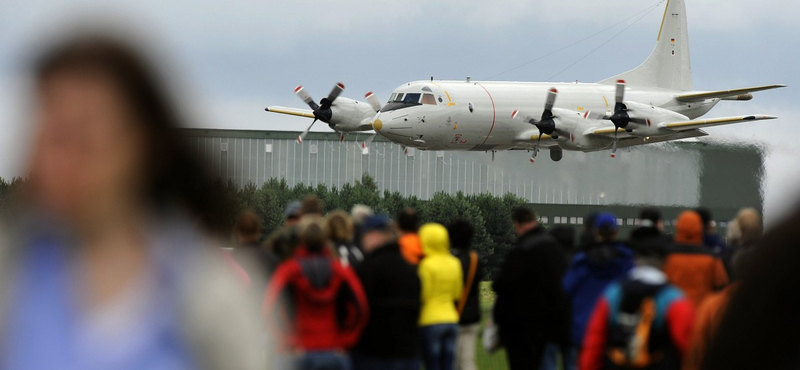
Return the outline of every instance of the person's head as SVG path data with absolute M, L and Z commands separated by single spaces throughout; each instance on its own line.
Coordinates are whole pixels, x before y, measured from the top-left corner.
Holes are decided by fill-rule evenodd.
M 395 239 L 394 226 L 391 219 L 387 216 L 382 214 L 375 214 L 364 221 L 361 227 L 361 246 L 367 254 L 385 245 Z
M 753 208 L 745 208 L 740 210 L 737 216 L 736 221 L 741 234 L 741 244 L 753 244 L 761 239 L 763 231 L 761 216 L 757 210 Z
M 329 234 L 326 225 L 318 219 L 310 218 L 303 218 L 300 223 L 300 230 L 299 234 L 301 243 L 304 245 L 309 253 L 321 253 L 326 246 L 329 239 Z
M 598 216 L 601 213 L 597 212 L 593 212 L 588 214 L 584 217 L 583 229 L 582 231 L 583 233 L 587 233 L 593 236 L 596 225 L 596 220 Z
M 183 125 L 176 110 L 152 68 L 136 49 L 126 42 L 109 36 L 96 34 L 76 36 L 55 46 L 41 56 L 35 64 L 37 135 L 31 149 L 29 175 L 32 181 L 32 198 L 40 206 L 73 223 L 78 228 L 102 228 L 105 223 L 136 213 L 155 213 L 179 209 L 221 233 L 229 232 L 229 224 L 223 220 L 226 198 L 208 185 L 206 171 L 175 130 Z
M 639 218 L 639 225 L 643 227 L 652 227 L 662 232 L 664 231 L 664 226 L 663 222 L 662 215 L 659 209 L 654 207 L 646 207 L 640 211 Z
M 727 227 L 726 234 L 726 242 L 730 245 L 741 245 L 742 235 L 740 227 L 739 229 L 738 221 L 735 219 L 729 222 Z
M 404 233 L 415 233 L 418 231 L 420 220 L 419 216 L 416 210 L 412 208 L 407 208 L 400 212 L 397 218 L 397 222 L 399 230 Z
M 610 242 L 616 240 L 618 233 L 618 225 L 616 216 L 613 214 L 604 212 L 599 214 L 598 214 L 595 220 L 595 225 L 594 229 L 595 237 L 598 242 Z
M 289 203 L 286 207 L 284 211 L 284 224 L 287 226 L 291 226 L 295 225 L 299 222 L 301 215 L 301 203 L 298 201 L 294 201 Z
M 330 231 L 331 240 L 338 242 L 344 242 L 348 243 L 352 241 L 354 232 L 354 225 L 348 214 L 341 210 L 337 210 L 328 215 L 325 220 Z
M 374 214 L 373 210 L 368 206 L 361 204 L 357 204 L 352 207 L 351 212 L 351 216 L 354 224 L 358 226 L 362 225 L 366 219 Z
M 698 215 L 701 219 L 702 225 L 705 233 L 711 233 L 715 231 L 716 226 L 713 220 L 712 212 L 707 208 L 703 207 L 699 207 L 694 210 Z
M 515 233 L 519 236 L 526 234 L 529 231 L 537 227 L 538 223 L 535 213 L 527 206 L 520 206 L 522 207 L 515 208 L 512 212 L 512 220 L 515 231 Z
M 681 213 L 678 217 L 675 227 L 675 240 L 676 244 L 699 246 L 703 245 L 704 237 L 704 230 L 702 220 L 699 214 L 694 211 L 688 210 Z
M 317 217 L 318 218 L 322 217 L 324 213 L 323 209 L 322 202 L 319 198 L 313 195 L 308 195 L 303 199 L 300 212 L 302 217 L 309 216 Z
M 575 230 L 572 226 L 566 225 L 557 225 L 552 227 L 548 230 L 551 235 L 556 239 L 565 252 L 570 254 L 574 252 L 575 248 L 576 240 Z
M 261 237 L 261 221 L 258 215 L 253 210 L 246 210 L 241 212 L 237 218 L 233 230 L 236 243 L 240 245 L 254 243 L 258 242 Z
M 649 238 L 630 247 L 634 253 L 634 258 L 636 266 L 648 266 L 662 269 L 663 267 L 664 260 L 668 252 L 669 245 L 667 240 L 663 238 Z
M 463 219 L 458 219 L 448 225 L 447 230 L 450 238 L 450 242 L 453 248 L 466 251 L 470 250 L 474 233 L 474 228 L 471 223 Z

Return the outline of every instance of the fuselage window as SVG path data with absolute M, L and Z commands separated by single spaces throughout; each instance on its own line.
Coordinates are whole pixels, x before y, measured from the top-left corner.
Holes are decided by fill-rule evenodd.
M 407 93 L 403 99 L 404 104 L 405 103 L 413 103 L 411 104 L 419 103 L 421 95 L 420 93 Z
M 432 105 L 436 105 L 436 100 L 433 94 L 430 94 L 426 93 L 422 95 L 422 104 Z

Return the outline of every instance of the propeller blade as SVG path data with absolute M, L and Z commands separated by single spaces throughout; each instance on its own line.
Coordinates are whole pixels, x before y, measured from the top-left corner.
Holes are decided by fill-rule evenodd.
M 308 93 L 304 90 L 303 86 L 297 86 L 294 91 L 296 95 L 302 99 L 312 110 L 315 110 L 319 108 L 319 106 Z
M 345 87 L 343 83 L 339 82 L 338 81 L 331 91 L 328 96 L 327 99 L 329 103 L 333 103 L 337 97 L 341 94 Z
M 534 150 L 530 160 L 531 163 L 534 163 L 539 151 L 539 146 L 543 133 L 540 131 L 538 138 L 534 146 Z
M 624 99 L 625 89 L 625 81 L 623 80 L 618 80 L 616 86 L 615 102 L 618 103 L 622 103 Z
M 545 111 L 551 111 L 553 107 L 557 97 L 558 92 L 556 88 L 551 88 L 548 93 L 545 106 Z
M 369 137 L 363 142 L 361 146 L 362 150 L 365 150 L 371 143 L 375 138 L 377 135 L 377 133 L 375 133 Z
M 532 117 L 519 110 L 514 110 L 511 115 L 512 119 L 519 119 L 525 122 L 532 123 L 530 124 L 535 124 L 536 120 Z
M 308 134 L 310 130 L 316 122 L 317 120 L 316 118 L 309 127 L 299 135 L 298 139 L 296 140 L 298 144 L 302 144 L 304 137 Z
M 614 139 L 612 147 L 612 151 L 610 156 L 612 159 L 616 157 L 616 153 L 618 140 L 618 128 L 617 130 L 615 126 L 614 137 Z
M 372 107 L 375 112 L 379 112 L 382 107 L 382 106 L 378 98 L 370 91 L 365 96 L 365 98 L 370 106 Z

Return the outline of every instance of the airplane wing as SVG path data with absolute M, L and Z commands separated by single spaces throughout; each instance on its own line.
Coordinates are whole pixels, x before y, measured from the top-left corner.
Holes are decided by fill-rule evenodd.
M 676 100 L 683 102 L 692 102 L 703 101 L 707 99 L 718 98 L 734 98 L 754 92 L 762 91 L 772 89 L 786 87 L 786 85 L 764 85 L 766 86 L 761 86 L 729 90 L 725 90 L 704 92 L 699 92 L 680 95 L 676 97 Z M 749 100 L 752 96 L 746 97 L 738 100 Z
M 311 110 L 303 109 L 288 108 L 284 107 L 276 106 L 272 106 L 264 109 L 268 112 L 271 112 L 283 114 L 303 117 L 310 118 L 316 118 Z
M 676 132 L 674 135 L 655 137 L 650 137 L 650 139 L 646 141 L 639 137 L 635 137 L 631 136 L 626 138 L 620 138 L 618 142 L 618 148 L 632 147 L 635 146 L 663 142 L 691 138 L 706 136 L 709 134 L 704 131 L 699 129 L 694 129 L 680 132 Z
M 779 117 L 768 115 L 750 115 L 748 116 L 741 116 L 717 118 L 698 120 L 693 120 L 681 122 L 665 122 L 660 124 L 658 126 L 676 131 L 683 131 L 687 130 L 730 124 L 749 121 L 754 121 L 775 119 Z
M 651 137 L 646 140 L 644 138 L 627 135 L 623 137 L 622 133 L 628 134 L 622 129 L 619 135 L 618 148 L 623 148 L 655 143 L 671 141 L 683 139 L 700 137 L 709 135 L 705 131 L 698 129 L 692 129 L 690 130 L 682 131 L 666 136 L 659 136 Z M 610 149 L 611 143 L 606 147 L 594 149 L 588 151 L 598 151 Z M 613 133 L 613 128 L 611 129 Z
M 747 116 L 741 116 L 717 118 L 676 122 L 665 122 L 658 125 L 661 128 L 665 128 L 676 132 L 681 132 L 690 130 L 729 124 L 752 121 L 775 119 L 779 117 L 768 115 L 751 115 Z M 590 132 L 590 134 L 612 138 L 615 130 L 614 126 L 596 129 Z M 636 137 L 629 134 L 624 129 L 619 128 L 617 134 L 620 139 L 631 137 Z M 661 135 L 655 135 L 650 137 L 652 140 Z M 671 138 L 674 135 L 666 135 Z

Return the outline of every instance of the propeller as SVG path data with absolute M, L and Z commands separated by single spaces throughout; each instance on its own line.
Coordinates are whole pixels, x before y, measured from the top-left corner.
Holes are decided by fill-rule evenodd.
M 344 89 L 346 87 L 341 82 L 337 82 L 327 97 L 322 99 L 318 105 L 308 92 L 307 93 L 302 85 L 295 88 L 295 94 L 302 100 L 313 110 L 314 120 L 308 128 L 300 134 L 297 140 L 298 143 L 302 143 L 304 137 L 306 136 L 317 120 L 330 124 L 332 117 L 332 113 L 331 106 Z
M 614 136 L 611 155 L 611 158 L 615 158 L 618 140 L 618 130 L 621 128 L 626 128 L 631 121 L 631 118 L 628 113 L 628 109 L 624 102 L 625 84 L 625 80 L 618 80 L 616 86 L 615 101 L 614 112 L 609 118 L 615 126 Z
M 554 105 L 557 97 L 558 92 L 556 88 L 551 88 L 548 92 L 545 104 L 545 108 L 539 121 L 516 110 L 512 114 L 512 118 L 520 118 L 524 121 L 533 124 L 539 131 L 539 135 L 534 147 L 534 151 L 530 161 L 533 163 L 538 153 L 538 149 L 541 138 L 544 134 L 550 135 L 555 139 L 559 138 L 556 129 L 555 116 L 552 111 Z

